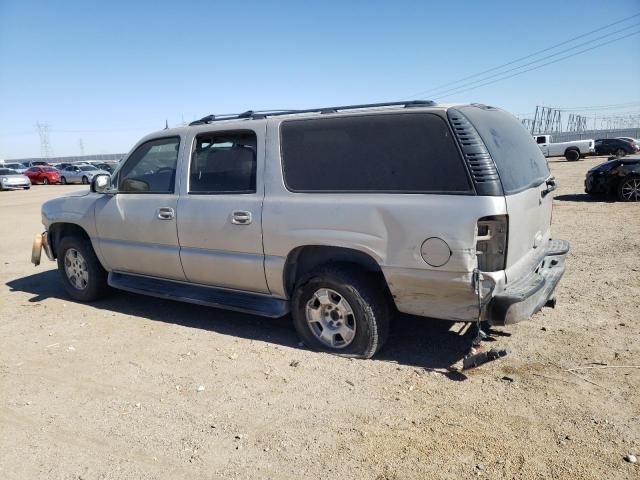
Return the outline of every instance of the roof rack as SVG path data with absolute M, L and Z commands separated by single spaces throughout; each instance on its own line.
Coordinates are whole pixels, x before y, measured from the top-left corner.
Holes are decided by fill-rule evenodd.
M 373 108 L 396 106 L 402 106 L 406 108 L 416 107 L 433 106 L 435 102 L 428 100 L 413 100 L 409 101 L 390 102 L 352 105 L 306 109 L 296 110 L 297 109 L 256 111 L 250 110 L 237 114 L 208 115 L 198 120 L 191 122 L 189 126 L 202 125 L 217 121 L 236 119 L 263 119 L 269 117 L 293 114 L 314 113 L 326 114 L 331 113 L 337 113 L 338 111 Z

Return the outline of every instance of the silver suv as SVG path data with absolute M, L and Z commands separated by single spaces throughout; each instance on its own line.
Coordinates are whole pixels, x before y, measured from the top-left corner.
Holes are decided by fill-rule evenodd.
M 416 101 L 291 111 L 250 112 L 229 116 L 208 116 L 185 127 L 161 130 L 142 139 L 112 175 L 95 175 L 89 193 L 47 201 L 41 209 L 45 231 L 33 247 L 33 262 L 39 263 L 41 244 L 50 260 L 56 259 L 67 292 L 78 301 L 94 301 L 111 288 L 273 317 L 291 313 L 299 336 L 311 348 L 358 357 L 371 357 L 383 346 L 388 334 L 389 317 L 394 310 L 420 316 L 464 322 L 486 321 L 497 326 L 526 319 L 554 299 L 554 290 L 564 271 L 568 242 L 551 238 L 550 228 L 554 179 L 538 146 L 516 118 L 499 109 L 479 104 L 448 106 L 425 101 Z

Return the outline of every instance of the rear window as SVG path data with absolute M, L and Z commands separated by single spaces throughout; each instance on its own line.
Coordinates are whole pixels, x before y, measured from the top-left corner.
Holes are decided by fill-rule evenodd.
M 466 170 L 444 119 L 432 114 L 403 113 L 284 121 L 281 126 L 282 159 L 285 182 L 289 190 L 299 192 L 386 192 L 409 193 L 471 193 L 471 187 Z
M 458 108 L 469 120 L 474 126 L 483 140 L 496 165 L 504 191 L 508 194 L 513 194 L 538 185 L 545 181 L 549 175 L 547 162 L 538 146 L 530 134 L 515 117 L 500 109 L 474 106 L 467 106 Z

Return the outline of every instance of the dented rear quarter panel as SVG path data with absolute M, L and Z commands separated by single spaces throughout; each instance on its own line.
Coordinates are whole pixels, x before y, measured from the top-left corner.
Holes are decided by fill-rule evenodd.
M 267 163 L 265 173 L 265 196 L 263 208 L 263 239 L 265 255 L 265 270 L 270 291 L 277 296 L 286 298 L 283 276 L 287 255 L 297 247 L 308 245 L 333 246 L 355 249 L 371 256 L 381 267 L 398 309 L 406 313 L 452 320 L 474 320 L 477 316 L 477 299 L 472 282 L 472 273 L 477 264 L 475 248 L 477 221 L 482 216 L 507 214 L 504 198 L 487 196 L 426 194 L 316 193 L 294 193 L 287 190 L 284 183 L 280 158 L 279 133 L 279 119 L 269 120 L 267 139 Z M 441 267 L 432 267 L 424 261 L 420 252 L 421 244 L 430 237 L 442 238 L 448 245 L 452 253 L 449 261 Z

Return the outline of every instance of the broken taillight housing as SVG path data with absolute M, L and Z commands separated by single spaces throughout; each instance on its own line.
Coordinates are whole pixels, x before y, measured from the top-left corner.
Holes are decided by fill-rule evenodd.
M 479 271 L 497 271 L 505 269 L 506 264 L 508 225 L 508 215 L 497 215 L 480 218 L 477 223 L 477 232 L 476 251 L 478 267 Z

